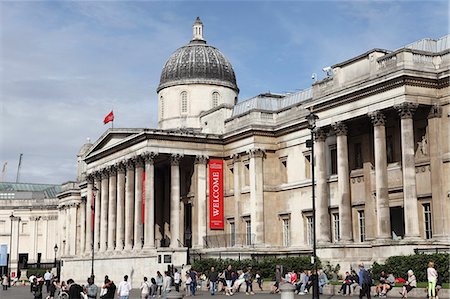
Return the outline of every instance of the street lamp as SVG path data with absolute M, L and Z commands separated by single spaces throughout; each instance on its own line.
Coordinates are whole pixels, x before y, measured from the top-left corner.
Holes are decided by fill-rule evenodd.
M 10 288 L 11 276 L 11 272 L 12 274 L 11 267 L 11 263 L 12 247 L 12 243 L 13 225 L 13 221 L 15 217 L 14 216 L 12 212 L 10 216 L 9 215 L 10 221 L 10 235 L 9 248 L 8 263 L 7 261 L 8 266 L 9 278 L 8 285 Z
M 99 190 L 94 185 L 92 189 L 92 194 L 91 211 L 92 215 L 91 216 L 91 220 L 92 224 L 91 229 L 92 240 L 91 247 L 92 254 L 91 259 L 91 276 L 93 279 L 94 275 L 94 248 L 95 236 L 94 232 L 95 222 L 95 204 L 96 192 Z
M 315 277 L 313 280 L 313 287 L 312 298 L 314 299 L 319 298 L 318 273 L 317 269 L 316 252 L 316 218 L 315 195 L 315 169 L 314 146 L 314 142 L 316 123 L 318 116 L 311 111 L 306 117 L 311 134 L 311 139 L 307 141 L 307 147 L 311 147 L 312 183 L 312 199 L 313 221 L 313 252 L 312 261 L 314 265 Z
M 54 266 L 56 269 L 56 265 L 57 259 L 56 261 L 56 256 L 58 249 L 58 247 L 56 243 L 54 247 L 53 250 L 54 248 L 54 254 L 55 252 L 54 257 Z

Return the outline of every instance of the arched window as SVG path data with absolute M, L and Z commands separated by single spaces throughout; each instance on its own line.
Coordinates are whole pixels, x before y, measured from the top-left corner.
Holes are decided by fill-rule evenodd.
M 162 95 L 160 98 L 160 113 L 162 119 L 164 116 L 164 99 Z
M 212 95 L 212 107 L 214 108 L 218 106 L 219 104 L 219 100 L 220 96 L 218 92 L 213 92 Z
M 184 90 L 181 94 L 181 113 L 187 113 L 188 109 L 188 105 L 187 92 L 185 91 Z

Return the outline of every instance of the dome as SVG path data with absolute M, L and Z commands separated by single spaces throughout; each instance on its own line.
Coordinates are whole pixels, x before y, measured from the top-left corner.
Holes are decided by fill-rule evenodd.
M 207 44 L 202 35 L 203 29 L 203 25 L 198 17 L 194 25 L 194 37 L 190 43 L 176 50 L 170 57 L 165 64 L 161 74 L 160 83 L 157 89 L 157 92 L 165 88 L 176 85 L 195 84 L 210 84 L 228 87 L 238 92 L 235 74 L 231 64 L 225 56 L 216 48 Z

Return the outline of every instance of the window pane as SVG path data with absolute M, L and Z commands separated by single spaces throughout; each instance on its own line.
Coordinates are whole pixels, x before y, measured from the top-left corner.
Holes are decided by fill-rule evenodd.
M 432 222 L 431 207 L 429 203 L 425 203 L 427 204 L 423 204 L 424 211 L 425 237 L 427 239 L 431 239 L 432 237 Z
M 360 238 L 360 242 L 364 242 L 365 240 L 365 217 L 364 210 L 360 210 L 359 212 L 358 210 L 359 226 Z

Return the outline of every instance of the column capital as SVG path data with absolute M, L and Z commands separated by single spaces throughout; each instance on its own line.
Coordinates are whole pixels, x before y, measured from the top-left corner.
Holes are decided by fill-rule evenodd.
M 101 171 L 97 171 L 93 173 L 94 180 L 97 181 L 101 180 L 102 176 L 102 175 Z
M 124 173 L 126 168 L 126 166 L 125 162 L 122 161 L 117 163 L 116 162 L 115 166 L 117 170 L 118 173 Z
M 116 165 L 112 165 L 108 167 L 109 176 L 115 176 L 117 173 L 117 167 Z
M 250 149 L 248 152 L 250 158 L 264 158 L 265 156 L 265 150 L 260 148 L 253 148 L 255 149 Z
M 172 154 L 171 156 L 170 163 L 171 161 L 171 166 L 177 166 L 179 165 L 181 158 L 182 160 L 183 155 L 179 154 Z
M 430 111 L 428 115 L 428 119 L 437 118 L 441 118 L 442 116 L 442 109 L 440 105 L 436 104 L 435 104 L 430 107 Z
M 320 128 L 317 128 L 315 131 L 315 139 L 319 142 L 325 142 L 325 141 L 327 137 L 327 133 L 325 132 L 326 131 Z
M 232 158 L 233 162 L 233 163 L 240 162 L 241 160 L 241 155 L 238 153 L 234 153 L 236 154 L 233 154 L 229 157 Z
M 86 176 L 86 180 L 88 184 L 93 184 L 94 182 L 94 175 L 91 173 L 90 173 Z
M 379 126 L 384 126 L 385 124 L 385 115 L 380 111 L 379 110 L 369 113 L 369 117 L 371 118 L 372 123 L 374 127 Z
M 140 155 L 138 155 L 135 160 L 135 164 L 136 168 L 137 168 L 141 167 L 140 168 L 144 167 L 145 160 L 144 156 Z
M 405 102 L 394 106 L 394 110 L 395 108 L 398 112 L 401 119 L 409 119 L 413 118 L 414 113 L 418 106 L 418 104 L 416 103 L 409 102 Z
M 195 158 L 195 164 L 206 164 L 208 160 L 208 156 L 202 155 L 197 155 Z
M 102 169 L 101 172 L 101 177 L 102 181 L 104 179 L 108 179 L 109 177 L 110 171 L 109 167 Z
M 131 159 L 126 160 L 125 165 L 126 165 L 126 169 L 129 170 L 134 170 L 135 162 L 136 159 L 135 158 L 131 158 Z
M 340 121 L 333 124 L 332 123 L 332 127 L 334 131 L 337 136 L 347 135 L 348 131 L 347 125 Z
M 154 164 L 154 160 L 158 154 L 154 152 L 146 152 L 141 155 L 144 157 L 145 162 L 149 163 L 150 164 Z

